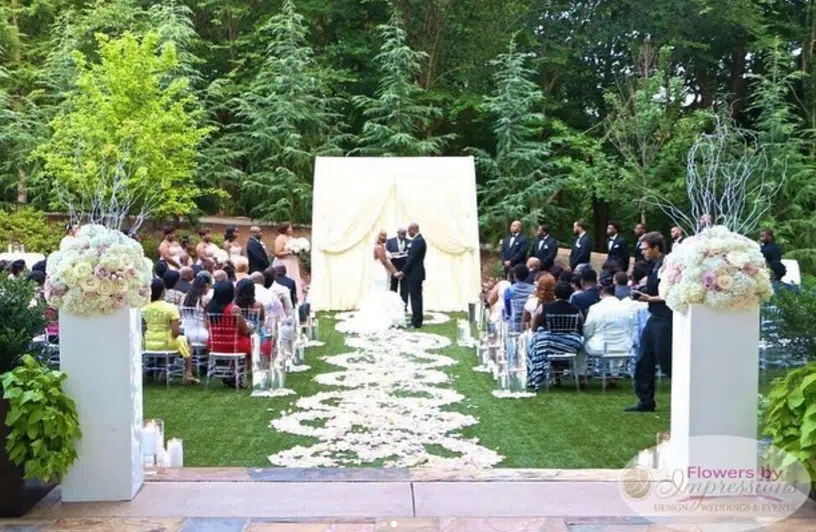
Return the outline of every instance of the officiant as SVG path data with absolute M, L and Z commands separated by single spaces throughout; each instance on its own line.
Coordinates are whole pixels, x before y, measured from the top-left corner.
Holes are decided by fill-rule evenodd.
M 397 237 L 386 240 L 386 251 L 390 254 L 392 263 L 397 270 L 401 271 L 407 260 L 409 244 L 406 229 L 402 228 L 397 230 Z M 405 279 L 399 279 L 391 275 L 390 291 L 397 292 L 405 303 L 407 310 L 408 294 L 408 288 Z

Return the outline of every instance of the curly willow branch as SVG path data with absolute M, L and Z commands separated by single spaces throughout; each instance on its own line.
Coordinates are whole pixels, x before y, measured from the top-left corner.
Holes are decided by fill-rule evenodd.
M 778 181 L 770 175 L 771 164 L 765 146 L 761 144 L 753 132 L 736 127 L 716 115 L 714 132 L 699 135 L 690 149 L 687 158 L 686 191 L 690 206 L 686 211 L 672 203 L 669 199 L 657 192 L 649 191 L 643 201 L 657 207 L 677 224 L 689 233 L 697 233 L 709 225 L 723 225 L 740 234 L 748 234 L 754 231 L 772 206 L 772 200 L 781 188 L 786 178 L 788 164 L 784 163 Z

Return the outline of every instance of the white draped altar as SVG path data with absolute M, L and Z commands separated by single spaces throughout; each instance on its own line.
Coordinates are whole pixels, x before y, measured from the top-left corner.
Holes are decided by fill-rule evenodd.
M 424 284 L 424 306 L 429 311 L 465 311 L 468 303 L 476 300 L 481 286 L 475 171 L 473 157 L 397 158 L 321 158 L 316 160 L 314 186 L 310 302 L 316 310 L 355 310 L 365 295 L 372 268 L 381 267 L 374 262 L 373 247 L 377 233 L 382 229 L 392 238 L 398 228 L 417 222 L 428 246 L 425 262 L 427 278 Z

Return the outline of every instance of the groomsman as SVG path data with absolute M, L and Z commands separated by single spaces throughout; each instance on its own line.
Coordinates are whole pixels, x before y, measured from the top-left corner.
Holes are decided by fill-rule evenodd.
M 670 234 L 672 239 L 671 250 L 669 251 L 673 251 L 675 247 L 683 242 L 686 238 L 684 231 L 681 227 L 677 226 L 671 227 Z
M 761 251 L 769 266 L 770 265 L 776 262 L 781 262 L 782 258 L 782 251 L 778 244 L 775 243 L 775 237 L 773 231 L 769 229 L 763 229 L 760 233 L 760 243 Z
M 610 221 L 607 226 L 607 234 L 608 238 L 607 243 L 608 255 L 607 260 L 615 260 L 624 272 L 628 271 L 630 259 L 627 241 L 620 234 L 620 225 L 616 222 Z
M 643 253 L 641 249 L 641 243 L 645 234 L 647 233 L 646 225 L 640 223 L 635 226 L 634 232 L 636 237 L 636 245 L 634 254 L 635 263 L 645 261 Z
M 585 222 L 581 220 L 574 222 L 573 231 L 576 237 L 572 245 L 572 250 L 570 254 L 570 268 L 573 272 L 579 264 L 590 264 L 591 256 L 591 252 L 594 246 L 594 242 L 587 232 L 589 225 Z
M 558 243 L 554 237 L 550 234 L 549 226 L 545 224 L 538 227 L 536 238 L 532 251 L 532 255 L 539 259 L 542 271 L 549 271 L 552 267 L 556 258 L 558 250 Z
M 386 249 L 391 255 L 391 261 L 398 271 L 402 270 L 406 262 L 408 254 L 409 243 L 405 229 L 401 228 L 397 232 L 397 237 L 388 239 L 386 243 Z M 406 281 L 391 275 L 391 280 L 390 287 L 391 291 L 399 293 L 405 303 L 407 309 L 408 295 L 408 289 Z
M 519 264 L 524 264 L 529 246 L 529 242 L 526 236 L 522 232 L 522 225 L 520 221 L 513 221 L 510 227 L 510 233 L 502 242 L 502 248 L 501 253 L 505 274 L 513 267 Z

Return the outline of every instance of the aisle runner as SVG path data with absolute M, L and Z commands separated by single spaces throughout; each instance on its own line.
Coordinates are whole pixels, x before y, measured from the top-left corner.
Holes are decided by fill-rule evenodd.
M 478 439 L 464 439 L 459 432 L 462 428 L 477 424 L 478 420 L 470 415 L 447 411 L 443 407 L 461 402 L 465 397 L 452 389 L 449 378 L 440 368 L 457 364 L 453 358 L 428 352 L 447 347 L 452 343 L 444 336 L 395 330 L 376 337 L 346 337 L 345 344 L 354 351 L 324 357 L 325 362 L 343 369 L 315 377 L 316 382 L 338 389 L 300 398 L 295 405 L 295 410 L 270 423 L 278 431 L 317 438 L 319 442 L 308 447 L 297 446 L 268 457 L 272 465 L 291 467 L 343 467 L 376 464 L 388 467 L 411 467 L 422 466 L 447 469 L 488 468 L 500 462 L 504 457 L 478 444 Z M 445 315 L 437 315 L 433 321 L 448 320 Z M 344 313 L 336 318 L 347 319 L 349 315 Z

